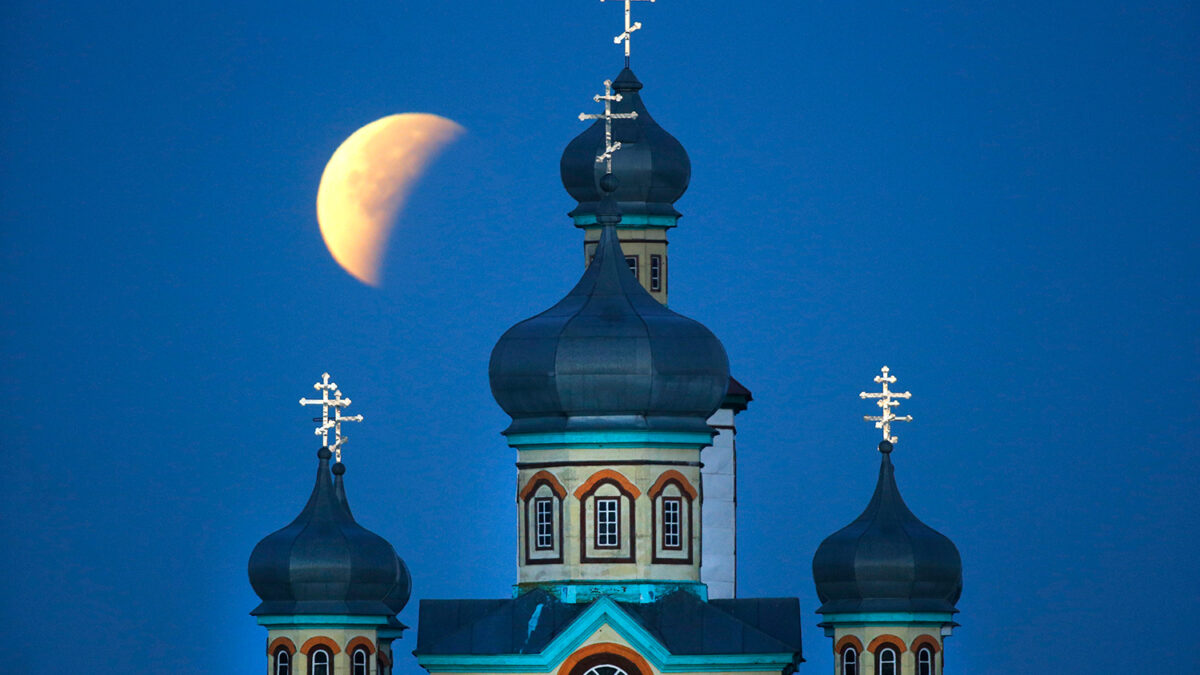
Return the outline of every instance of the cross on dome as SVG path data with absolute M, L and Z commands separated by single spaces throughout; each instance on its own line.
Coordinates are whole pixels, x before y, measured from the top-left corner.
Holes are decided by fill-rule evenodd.
M 631 1 L 647 1 L 652 3 L 656 0 L 624 0 L 624 32 L 614 38 L 614 44 L 620 44 L 624 42 L 625 65 L 628 67 L 630 62 L 630 47 L 631 37 L 633 32 L 642 28 L 641 22 L 633 22 L 631 25 Z M 604 3 L 607 0 L 599 0 Z
M 327 372 L 322 374 L 322 381 L 314 384 L 314 389 L 321 391 L 322 395 L 321 399 L 312 399 L 302 398 L 299 402 L 301 406 L 316 405 L 322 406 L 322 416 L 312 420 L 321 423 L 315 430 L 314 434 L 322 437 L 322 444 L 334 452 L 336 461 L 341 463 L 341 447 L 349 438 L 342 435 L 341 426 L 342 422 L 361 422 L 363 418 L 362 414 L 351 416 L 343 416 L 341 410 L 351 405 L 351 400 L 343 397 L 336 383 L 330 381 L 330 376 Z M 336 437 L 334 443 L 331 447 L 328 442 L 328 435 L 331 429 Z M 330 407 L 334 410 L 333 419 L 329 415 Z
M 605 119 L 605 151 L 596 157 L 596 163 L 606 162 L 606 172 L 612 174 L 612 154 L 621 147 L 620 142 L 612 142 L 612 119 L 637 119 L 637 111 L 632 111 L 628 113 L 613 113 L 611 107 L 613 102 L 620 102 L 623 98 L 622 94 L 612 94 L 612 80 L 604 80 L 605 93 L 596 95 L 592 98 L 597 102 L 604 102 L 604 113 L 594 114 L 579 113 L 580 122 L 592 119 Z
M 893 392 L 889 390 L 889 384 L 896 383 L 897 377 L 890 375 L 890 368 L 886 365 L 881 368 L 881 375 L 875 376 L 874 381 L 882 385 L 882 391 L 876 393 L 860 392 L 860 399 L 879 399 L 875 402 L 883 410 L 880 416 L 864 416 L 864 421 L 874 422 L 877 429 L 882 429 L 883 440 L 893 444 L 899 439 L 890 435 L 890 422 L 911 422 L 913 418 L 910 414 L 902 417 L 894 415 L 892 408 L 899 405 L 900 401 L 893 399 L 907 399 L 911 398 L 911 392 L 906 391 L 902 393 Z

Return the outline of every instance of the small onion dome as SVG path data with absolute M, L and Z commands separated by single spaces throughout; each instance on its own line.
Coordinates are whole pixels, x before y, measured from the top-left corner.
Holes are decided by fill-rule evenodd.
M 728 360 L 721 342 L 702 324 L 669 310 L 654 299 L 635 279 L 624 259 L 614 225 L 620 218 L 610 197 L 599 205 L 599 220 L 604 226 L 595 256 L 576 287 L 555 306 L 510 328 L 500 339 L 491 354 L 489 373 L 493 397 L 514 420 L 504 434 L 605 430 L 633 430 L 713 433 L 706 421 L 722 402 L 729 382 Z
M 875 492 L 866 509 L 854 522 L 825 539 L 813 558 L 813 574 L 818 596 L 823 603 L 817 612 L 824 614 L 873 612 L 928 612 L 953 613 L 962 589 L 962 567 L 959 552 L 951 540 L 923 523 L 907 508 L 898 490 L 890 457 L 891 444 L 885 441 L 880 444 L 883 459 Z
M 318 452 L 319 464 L 315 485 L 306 506 L 290 525 L 269 535 L 257 544 L 249 560 L 249 580 L 262 603 L 252 611 L 251 615 L 306 615 L 319 614 L 393 616 L 407 603 L 411 586 L 408 570 L 387 541 L 356 523 L 345 501 L 341 478 L 344 468 L 340 463 L 335 466 L 338 486 L 331 480 L 329 462 L 331 454 L 326 447 Z
M 691 168 L 689 157 L 681 144 L 654 121 L 644 106 L 639 93 L 643 86 L 629 68 L 624 68 L 613 83 L 614 92 L 623 98 L 612 103 L 612 113 L 637 112 L 637 119 L 612 119 L 612 139 L 621 143 L 620 150 L 612 154 L 612 173 L 621 184 L 614 195 L 621 212 L 626 214 L 679 216 L 673 205 L 685 192 L 689 184 Z M 602 197 L 598 182 L 606 170 L 605 163 L 598 163 L 595 158 L 605 152 L 605 121 L 599 119 L 567 145 L 560 162 L 560 171 L 564 187 L 579 204 L 570 216 L 594 215 Z

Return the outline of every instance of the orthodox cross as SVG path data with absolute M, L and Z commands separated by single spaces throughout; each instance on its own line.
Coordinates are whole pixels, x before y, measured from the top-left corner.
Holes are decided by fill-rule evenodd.
M 614 44 L 624 43 L 625 66 L 628 67 L 630 62 L 630 48 L 631 36 L 634 31 L 642 28 L 641 22 L 635 22 L 631 24 L 631 0 L 624 0 L 624 32 L 614 38 Z M 655 0 L 640 0 L 643 1 L 655 2 Z M 607 0 L 601 0 L 602 3 Z
M 322 416 L 312 421 L 322 423 L 316 429 L 314 433 L 322 437 L 322 444 L 333 451 L 337 462 L 341 462 L 341 447 L 348 438 L 342 435 L 341 426 L 342 422 L 360 422 L 364 419 L 361 414 L 353 416 L 342 416 L 342 409 L 351 405 L 351 400 L 343 397 L 336 383 L 330 382 L 330 376 L 327 372 L 322 374 L 322 381 L 314 384 L 314 389 L 322 392 L 322 399 L 311 399 L 303 398 L 298 402 L 303 406 L 316 405 L 322 406 Z M 331 429 L 335 435 L 335 443 L 329 447 L 328 434 Z M 334 410 L 333 419 L 329 415 L 330 407 Z
M 582 122 L 591 119 L 605 119 L 605 151 L 596 157 L 596 163 L 606 162 L 606 172 L 612 174 L 612 154 L 622 146 L 619 141 L 614 143 L 612 139 L 612 119 L 637 119 L 637 111 L 632 111 L 628 113 L 613 113 L 611 108 L 614 101 L 619 103 L 623 98 L 621 94 L 613 94 L 611 88 L 612 80 L 604 80 L 605 94 L 598 94 L 593 97 L 596 102 L 604 102 L 604 112 L 600 114 L 592 114 L 580 113 L 579 118 Z
M 897 381 L 896 377 L 889 374 L 890 368 L 884 365 L 881 370 L 882 374 L 874 378 L 874 382 L 882 384 L 882 391 L 877 393 L 860 392 L 860 399 L 877 399 L 877 405 L 883 410 L 880 416 L 864 416 L 864 420 L 874 422 L 877 429 L 882 429 L 883 440 L 894 444 L 899 438 L 890 436 L 890 422 L 911 422 L 913 418 L 910 414 L 902 417 L 893 414 L 892 408 L 899 405 L 900 401 L 893 399 L 909 399 L 912 395 L 908 391 L 900 393 L 889 391 L 889 385 Z

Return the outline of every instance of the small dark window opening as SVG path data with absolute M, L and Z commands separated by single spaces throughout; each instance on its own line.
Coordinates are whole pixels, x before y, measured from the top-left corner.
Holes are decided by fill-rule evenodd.
M 658 255 L 650 255 L 650 291 L 662 291 L 662 256 Z
M 330 652 L 323 648 L 318 648 L 310 652 L 310 675 L 332 675 Z
M 631 271 L 636 279 L 638 276 L 638 256 L 626 256 L 625 259 Z
M 883 647 L 877 652 L 878 668 L 878 675 L 898 675 L 897 653 L 895 649 L 891 647 Z
M 917 657 L 917 671 L 918 675 L 933 675 L 933 662 L 932 651 L 928 646 L 923 646 L 918 650 Z
M 368 655 L 366 649 L 360 647 L 353 652 L 352 659 L 352 675 L 368 675 Z
M 275 662 L 273 671 L 274 675 L 291 675 L 290 660 L 290 654 L 286 647 L 281 646 L 276 651 L 274 655 Z

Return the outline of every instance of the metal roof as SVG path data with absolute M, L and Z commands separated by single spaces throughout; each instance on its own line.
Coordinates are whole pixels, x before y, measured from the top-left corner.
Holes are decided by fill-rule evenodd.
M 350 513 L 342 480 L 344 465 L 335 466 L 336 482 L 331 476 L 329 461 L 331 454 L 327 447 L 318 451 L 319 465 L 313 490 L 305 507 L 292 523 L 260 540 L 249 559 L 248 571 L 251 584 L 263 602 L 250 613 L 257 616 L 270 615 L 332 614 L 393 616 L 406 605 L 411 588 L 410 573 L 391 545 L 384 539 L 359 525 Z
M 824 614 L 870 612 L 953 612 L 962 589 L 962 567 L 959 552 L 951 540 L 923 523 L 908 509 L 899 492 L 889 454 L 885 450 L 875 491 L 866 509 L 854 522 L 823 540 L 813 559 L 813 575 L 821 605 L 817 611 Z
M 510 328 L 499 340 L 490 356 L 489 377 L 494 398 L 514 420 L 505 433 L 640 429 L 697 432 L 711 432 L 705 420 L 720 406 L 730 382 L 726 352 L 718 339 L 706 327 L 661 305 L 639 284 L 625 262 L 613 222 L 620 220 L 610 197 L 605 200 L 615 212 L 599 214 L 605 225 L 593 260 L 574 289 L 555 306 Z

